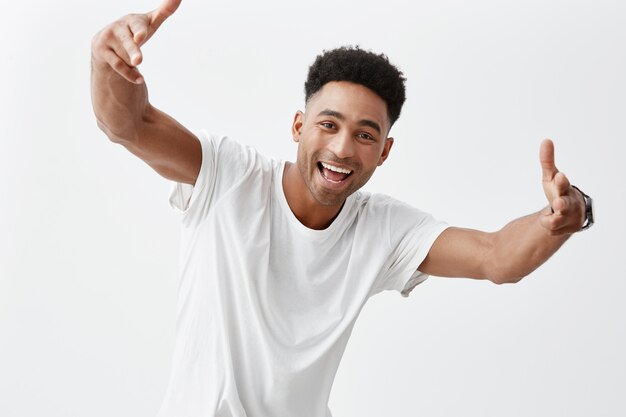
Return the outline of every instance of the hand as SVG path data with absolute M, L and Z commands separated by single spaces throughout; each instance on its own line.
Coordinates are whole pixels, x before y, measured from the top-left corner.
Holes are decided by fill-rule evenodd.
M 95 65 L 102 65 L 110 67 L 129 82 L 139 84 L 143 82 L 143 77 L 136 67 L 141 63 L 143 58 L 140 47 L 148 41 L 164 21 L 175 12 L 182 0 L 164 0 L 158 8 L 146 14 L 130 14 L 110 24 L 95 35 L 92 41 L 92 58 Z
M 570 185 L 569 181 L 565 175 L 557 169 L 554 163 L 554 144 L 550 139 L 546 139 L 541 143 L 540 154 L 540 161 L 542 166 L 543 176 L 543 187 L 550 206 L 544 210 L 541 220 L 541 224 L 549 231 L 551 235 L 558 235 L 572 233 L 576 232 L 580 230 L 585 220 L 585 204 L 584 199 L 581 193 Z

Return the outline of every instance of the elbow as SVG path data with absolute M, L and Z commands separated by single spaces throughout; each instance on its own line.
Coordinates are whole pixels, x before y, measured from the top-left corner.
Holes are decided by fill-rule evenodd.
M 96 118 L 98 128 L 108 137 L 111 142 L 118 144 L 125 145 L 132 142 L 136 134 L 131 132 L 129 129 L 121 130 L 118 131 L 110 127 L 103 121 L 99 118 Z
M 491 269 L 491 273 L 487 274 L 490 281 L 497 285 L 508 284 L 513 284 L 517 283 L 529 274 L 519 271 L 515 271 L 511 269 L 507 268 L 500 267 L 496 267 Z
M 98 118 L 96 118 L 98 128 L 111 140 L 114 141 L 111 130 L 109 129 L 103 121 Z
M 525 262 L 520 262 L 510 258 L 510 256 L 504 256 L 500 253 L 496 252 L 494 244 L 491 251 L 483 258 L 483 272 L 486 277 L 495 284 L 499 285 L 506 284 L 513 284 L 517 283 L 532 272 L 533 268 Z
M 115 143 L 119 143 L 122 142 L 122 138 L 118 135 L 116 135 L 112 129 L 100 118 L 96 116 L 97 125 L 100 130 L 109 138 L 109 140 Z
M 490 279 L 493 283 L 497 285 L 508 284 L 513 284 L 517 283 L 522 280 L 525 276 L 513 276 L 499 277 L 497 276 Z
M 100 130 L 105 133 L 111 142 L 125 146 L 136 142 L 154 118 L 154 109 L 149 105 L 144 109 L 136 114 L 132 113 L 121 116 L 118 114 L 109 114 L 105 112 L 95 112 L 97 125 Z

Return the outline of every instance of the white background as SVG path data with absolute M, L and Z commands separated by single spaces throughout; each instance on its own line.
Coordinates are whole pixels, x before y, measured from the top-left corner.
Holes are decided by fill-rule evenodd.
M 335 417 L 368 416 L 624 416 L 626 383 L 626 275 L 623 269 L 625 220 L 626 7 L 621 1 L 329 1 L 186 1 L 145 47 L 143 67 L 152 103 L 191 128 L 204 128 L 237 139 L 275 157 L 294 160 L 296 149 L 289 132 L 294 111 L 303 108 L 303 85 L 308 67 L 320 51 L 349 43 L 386 54 L 407 75 L 408 100 L 392 133 L 396 140 L 391 155 L 365 189 L 390 194 L 455 225 L 493 231 L 515 218 L 545 206 L 538 155 L 540 141 L 547 136 L 555 140 L 557 166 L 596 201 L 597 225 L 572 237 L 552 259 L 518 284 L 499 286 L 481 280 L 430 278 L 405 299 L 395 292 L 384 292 L 370 299 L 358 320 L 335 380 L 330 405 Z M 89 87 L 90 39 L 101 27 L 127 13 L 149 11 L 158 4 L 148 0 L 64 1 L 3 2 L 3 22 L 0 31 L 0 416 L 155 416 L 165 391 L 174 341 L 179 219 L 166 203 L 171 184 L 98 130 L 91 108 Z

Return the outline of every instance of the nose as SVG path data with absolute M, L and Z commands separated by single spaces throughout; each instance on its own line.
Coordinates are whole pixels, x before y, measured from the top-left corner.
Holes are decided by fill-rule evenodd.
M 354 143 L 352 135 L 346 130 L 339 132 L 333 136 L 328 147 L 331 152 L 333 152 L 336 157 L 340 159 L 344 159 L 352 157 L 354 154 Z

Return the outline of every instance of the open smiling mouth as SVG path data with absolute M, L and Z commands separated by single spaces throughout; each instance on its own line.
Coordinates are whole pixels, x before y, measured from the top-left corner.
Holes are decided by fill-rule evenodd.
M 338 184 L 343 181 L 353 173 L 353 171 L 348 169 L 342 168 L 322 162 L 318 162 L 318 168 L 321 174 L 327 181 Z

